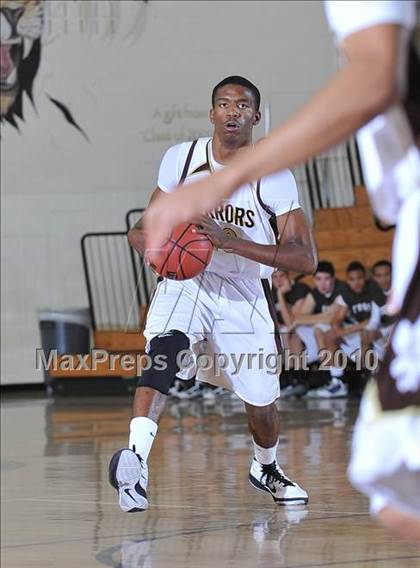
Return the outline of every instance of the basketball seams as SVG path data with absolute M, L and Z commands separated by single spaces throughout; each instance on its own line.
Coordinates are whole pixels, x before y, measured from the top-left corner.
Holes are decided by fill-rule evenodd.
M 165 269 L 171 255 L 175 249 L 175 248 L 178 244 L 178 240 L 182 238 L 189 229 L 189 228 L 192 224 L 188 224 L 183 231 L 176 241 L 171 238 L 168 241 L 174 245 L 168 253 L 164 261 L 161 266 L 160 271 L 164 272 L 162 271 Z
M 188 278 L 183 268 L 183 263 L 187 261 L 188 257 L 191 256 L 192 260 L 199 263 L 204 266 L 203 270 L 207 265 L 204 260 L 194 255 L 191 255 L 190 251 L 181 247 L 178 248 L 180 248 L 179 259 L 179 266 L 182 267 L 182 271 L 185 278 Z
M 209 238 L 205 235 L 194 235 L 195 238 L 190 238 L 189 232 L 195 224 L 189 223 L 180 232 L 179 236 L 177 236 L 172 233 L 166 244 L 168 248 L 163 261 L 160 265 L 158 272 L 165 277 L 179 280 L 191 278 L 200 273 L 209 264 L 214 248 Z M 205 246 L 197 248 L 196 252 L 191 251 L 189 247 L 194 246 L 194 243 L 203 243 Z M 189 277 L 188 272 L 194 273 Z M 190 239 L 183 242 L 183 239 Z
M 196 259 L 204 264 L 208 264 L 207 263 L 203 261 L 203 259 L 199 257 L 191 251 L 189 249 L 185 248 L 192 243 L 197 242 L 204 242 L 208 241 L 211 242 L 207 237 L 204 239 L 194 239 L 187 242 L 183 245 L 179 244 L 181 243 L 176 243 L 177 246 L 190 255 Z
M 172 243 L 173 245 L 171 249 L 169 250 L 165 259 L 160 267 L 159 271 L 157 272 L 162 273 L 163 273 L 164 269 L 165 269 L 170 257 L 175 249 L 177 245 L 176 241 L 173 241 L 171 238 L 168 242 Z

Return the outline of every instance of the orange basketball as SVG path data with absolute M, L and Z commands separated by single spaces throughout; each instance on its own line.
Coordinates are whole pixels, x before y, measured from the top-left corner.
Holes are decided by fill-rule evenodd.
M 152 251 L 148 251 L 147 258 L 151 266 L 159 275 L 170 279 L 181 280 L 189 279 L 201 273 L 211 261 L 214 248 L 212 243 L 206 235 L 192 232 L 196 227 L 194 224 L 186 223 L 182 223 L 174 229 L 168 241 L 158 250 Z

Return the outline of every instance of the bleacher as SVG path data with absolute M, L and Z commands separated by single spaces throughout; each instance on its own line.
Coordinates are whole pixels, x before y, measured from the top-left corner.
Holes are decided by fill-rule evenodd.
M 344 279 L 347 265 L 352 261 L 357 260 L 361 262 L 368 268 L 374 264 L 377 260 L 384 259 L 390 260 L 394 229 L 384 230 L 379 228 L 370 206 L 365 186 L 359 186 L 354 189 L 355 205 L 351 207 L 344 207 L 314 210 L 314 230 L 318 251 L 319 260 L 327 260 L 333 263 L 338 278 Z M 304 282 L 312 284 L 312 277 L 305 277 Z

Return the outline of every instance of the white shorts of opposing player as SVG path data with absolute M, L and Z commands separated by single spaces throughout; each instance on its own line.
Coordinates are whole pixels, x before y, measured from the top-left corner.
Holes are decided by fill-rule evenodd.
M 188 379 L 196 375 L 197 379 L 232 391 L 243 401 L 256 406 L 267 406 L 279 397 L 279 358 L 275 337 L 275 325 L 270 313 L 267 297 L 261 280 L 222 277 L 215 273 L 205 272 L 198 277 L 184 281 L 163 280 L 159 283 L 150 308 L 144 333 L 148 342 L 158 335 L 173 330 L 183 332 L 190 340 L 192 354 L 183 360 L 178 378 Z
M 381 411 L 376 384 L 372 383 L 366 387 L 354 433 L 351 460 L 349 468 L 349 478 L 354 485 L 370 497 L 371 510 L 374 515 L 386 506 L 392 506 L 415 516 L 420 516 L 420 415 L 413 407 L 398 411 Z

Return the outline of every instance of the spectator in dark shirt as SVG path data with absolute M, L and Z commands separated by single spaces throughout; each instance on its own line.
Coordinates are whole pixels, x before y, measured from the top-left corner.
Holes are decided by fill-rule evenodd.
M 308 362 L 311 363 L 318 360 L 319 356 L 319 349 L 323 348 L 322 337 L 318 331 L 324 325 L 329 325 L 335 321 L 336 312 L 338 308 L 336 300 L 342 292 L 344 284 L 340 281 L 335 279 L 335 271 L 333 265 L 327 261 L 320 261 L 314 276 L 315 283 L 315 287 L 309 291 L 300 307 L 298 314 L 294 317 L 292 325 L 289 329 L 296 329 L 296 332 L 306 346 L 307 352 Z
M 373 280 L 377 283 L 387 297 L 390 294 L 392 282 L 392 264 L 387 260 L 380 260 L 375 263 L 371 268 L 371 272 Z
M 385 297 L 378 285 L 373 281 L 368 281 L 366 277 L 366 270 L 360 262 L 354 261 L 347 266 L 347 282 L 340 287 L 340 291 L 336 298 L 335 302 L 338 306 L 335 313 L 335 320 L 328 326 L 324 326 L 318 331 L 317 338 L 321 346 L 326 349 L 329 354 L 326 359 L 330 366 L 331 380 L 329 384 L 307 394 L 312 398 L 320 398 L 346 396 L 347 392 L 347 385 L 343 382 L 344 368 L 338 366 L 336 356 L 339 348 L 349 357 L 354 360 L 358 357 L 362 368 L 367 350 L 375 340 L 380 321 L 381 308 L 385 303 Z
M 302 368 L 303 364 L 302 355 L 303 357 L 305 347 L 297 334 L 293 331 L 289 331 L 294 319 L 299 312 L 305 298 L 310 291 L 310 287 L 301 282 L 291 279 L 288 272 L 278 270 L 273 273 L 272 279 L 273 285 L 272 292 L 276 310 L 283 353 L 287 359 L 284 362 L 284 368 L 281 376 L 282 392 L 282 397 L 287 398 L 290 396 L 301 396 L 307 391 L 306 380 L 306 375 Z
M 395 321 L 395 316 L 391 316 L 388 312 L 387 307 L 387 303 L 380 306 L 381 310 L 380 324 L 377 330 L 366 331 L 365 336 L 366 341 L 372 344 L 380 359 L 384 357 L 385 348 Z M 387 260 L 380 260 L 373 265 L 371 269 L 372 278 L 381 289 L 387 301 L 390 298 L 392 290 L 392 264 Z
M 310 291 L 310 287 L 304 283 L 290 279 L 289 272 L 278 270 L 274 272 L 272 277 L 273 287 L 272 291 L 278 320 L 280 324 L 290 326 L 290 311 L 292 315 L 297 315 L 302 305 L 304 299 Z M 289 310 L 284 310 L 283 299 L 288 309 Z

